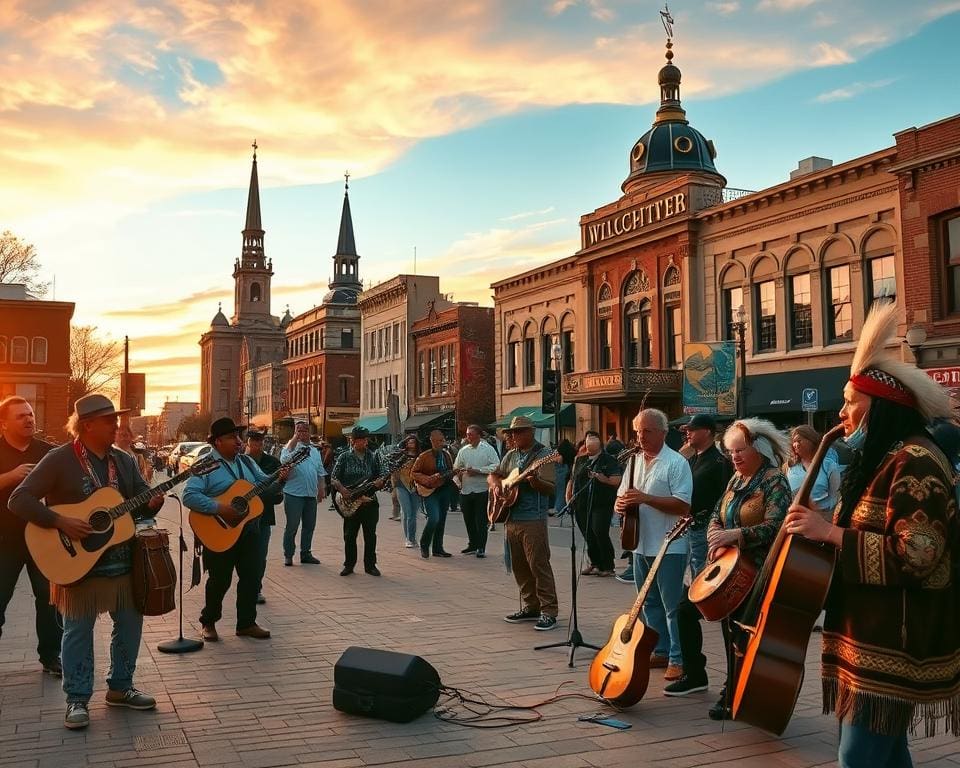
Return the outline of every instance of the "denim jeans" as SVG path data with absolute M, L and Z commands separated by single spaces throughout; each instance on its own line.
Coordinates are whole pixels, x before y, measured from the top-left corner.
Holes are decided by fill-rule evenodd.
M 260 559 L 259 566 L 258 594 L 262 593 L 263 579 L 265 572 L 272 530 L 273 526 L 266 523 L 262 519 L 260 522 Z
M 94 627 L 97 617 L 75 618 L 64 617 L 64 627 L 61 653 L 63 669 L 63 689 L 69 702 L 87 702 L 93 694 L 95 661 L 94 656 Z M 132 687 L 142 632 L 143 616 L 134 609 L 109 612 L 113 622 L 110 653 L 111 662 L 107 680 L 108 689 L 116 691 L 126 691 Z
M 554 508 L 558 513 L 565 507 L 566 487 L 569 474 L 569 469 L 566 464 L 562 463 L 555 464 L 555 489 Z
M 449 490 L 445 487 L 441 487 L 423 499 L 424 510 L 428 518 L 420 540 L 420 547 L 431 547 L 434 554 L 444 551 L 443 542 L 446 518 L 449 507 Z
M 21 572 L 26 567 L 34 598 L 35 610 L 35 628 L 38 639 L 37 651 L 39 660 L 43 663 L 56 660 L 60 654 L 62 635 L 56 610 L 50 603 L 49 583 L 36 566 L 25 545 L 22 534 L 0 534 L 0 637 L 2 637 L 6 609 L 13 595 Z
M 683 575 L 687 558 L 686 554 L 666 554 L 663 559 L 643 606 L 643 617 L 645 625 L 655 630 L 659 635 L 655 651 L 656 655 L 669 656 L 669 664 L 680 666 L 683 662 L 677 620 L 677 611 L 683 592 Z M 639 592 L 655 558 L 634 554 L 634 580 Z
M 396 488 L 397 496 L 401 508 L 402 526 L 405 541 L 416 543 L 417 537 L 417 515 L 421 509 L 421 497 L 413 491 L 408 490 L 402 483 L 398 483 Z
M 696 578 L 706 565 L 708 549 L 706 535 L 706 529 L 690 530 L 687 536 L 689 541 L 690 551 L 689 568 L 691 580 Z
M 291 559 L 295 552 L 295 541 L 298 528 L 302 525 L 300 544 L 300 557 L 312 554 L 312 540 L 316 524 L 317 514 L 317 497 L 307 497 L 284 494 L 284 509 L 286 520 L 283 541 L 284 556 Z
M 908 746 L 906 732 L 893 736 L 883 735 L 873 732 L 863 725 L 840 722 L 840 739 L 838 757 L 840 768 L 913 768 Z

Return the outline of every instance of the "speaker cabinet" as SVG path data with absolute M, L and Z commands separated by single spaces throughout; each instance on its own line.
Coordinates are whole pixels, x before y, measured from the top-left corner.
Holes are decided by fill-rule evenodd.
M 342 712 L 403 723 L 412 721 L 436 704 L 441 684 L 437 671 L 421 657 L 390 651 L 359 647 L 348 647 L 334 666 L 333 706 Z

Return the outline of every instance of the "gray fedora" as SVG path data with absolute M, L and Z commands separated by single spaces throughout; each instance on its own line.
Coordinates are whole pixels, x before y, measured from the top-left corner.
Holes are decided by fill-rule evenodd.
M 80 421 L 104 416 L 127 414 L 131 409 L 116 409 L 113 402 L 108 398 L 101 394 L 94 393 L 86 395 L 78 399 L 75 403 L 75 412 Z

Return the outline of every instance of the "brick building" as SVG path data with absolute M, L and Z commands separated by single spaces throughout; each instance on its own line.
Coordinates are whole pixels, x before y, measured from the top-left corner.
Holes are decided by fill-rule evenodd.
M 359 417 L 360 383 L 360 312 L 357 304 L 362 285 L 359 276 L 359 257 L 356 247 L 349 196 L 349 189 L 346 183 L 332 280 L 321 304 L 293 318 L 286 327 L 286 408 L 292 421 L 302 419 L 311 423 L 313 432 L 333 438 L 342 438 L 343 430 Z
M 417 432 L 424 436 L 434 428 L 441 428 L 448 437 L 463 435 L 471 422 L 486 425 L 495 420 L 494 337 L 494 310 L 464 302 L 439 311 L 431 304 L 426 316 L 413 323 L 411 330 L 416 371 L 411 396 L 410 414 L 403 424 L 404 433 Z
M 919 366 L 930 369 L 930 374 L 952 389 L 960 388 L 960 116 L 955 116 L 918 128 L 910 128 L 896 134 L 896 158 L 889 170 L 895 175 L 898 183 L 904 269 L 902 275 L 906 312 L 904 332 L 914 349 Z
M 41 300 L 30 295 L 23 284 L 0 284 L 0 399 L 9 395 L 20 395 L 30 402 L 35 412 L 38 433 L 58 441 L 67 440 L 67 434 L 63 428 L 72 408 L 68 393 L 70 373 L 70 324 L 75 308 L 74 303 Z

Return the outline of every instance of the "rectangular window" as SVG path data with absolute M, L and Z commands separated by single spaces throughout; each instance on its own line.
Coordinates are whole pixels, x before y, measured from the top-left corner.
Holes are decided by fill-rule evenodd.
M 520 368 L 520 343 L 517 341 L 508 342 L 508 351 L 506 363 L 507 365 L 507 388 L 515 388 L 518 386 L 518 376 Z
M 603 319 L 599 321 L 598 330 L 599 367 L 602 371 L 612 368 L 612 328 L 610 319 Z
M 399 334 L 400 327 L 399 323 L 394 323 L 392 328 L 393 338 L 393 352 L 394 356 L 400 355 L 400 332 Z
M 896 279 L 894 271 L 895 266 L 893 255 L 879 257 L 869 260 L 870 290 L 869 299 L 871 303 L 879 299 L 888 299 L 892 301 L 896 301 Z
M 438 389 L 437 351 L 438 350 L 432 348 L 429 352 L 430 389 L 430 396 L 437 395 Z
M 955 216 L 943 222 L 943 250 L 947 274 L 947 304 L 949 313 L 960 312 L 960 216 Z
M 418 357 L 418 368 L 417 391 L 417 397 L 425 397 L 426 368 L 425 353 L 420 350 Z
M 723 324 L 720 330 L 720 337 L 724 340 L 736 340 L 736 335 L 733 330 L 733 322 L 738 321 L 738 310 L 744 305 L 743 298 L 743 288 L 732 288 L 724 289 L 723 294 Z
M 349 399 L 348 384 L 348 379 L 345 377 L 341 377 L 339 381 L 340 385 L 340 402 L 343 404 L 347 403 Z
M 456 392 L 456 345 L 451 344 L 449 347 L 449 389 L 451 393 Z
M 533 386 L 536 382 L 536 348 L 535 339 L 531 338 L 525 338 L 523 350 L 524 358 L 524 386 Z
M 384 357 L 384 329 L 380 328 L 377 332 L 377 359 L 381 361 Z
M 650 367 L 652 364 L 652 316 L 649 309 L 641 313 L 640 320 L 640 326 L 641 338 L 640 343 L 641 367 Z
M 789 319 L 791 324 L 790 336 L 792 349 L 812 345 L 812 311 L 810 274 L 800 274 L 790 277 L 790 302 L 791 310 Z
M 342 349 L 353 349 L 353 329 L 349 328 L 341 328 L 341 335 L 340 344 Z
M 681 364 L 682 360 L 682 318 L 681 307 L 678 305 L 666 307 L 667 335 L 667 366 L 672 368 Z
M 393 374 L 393 380 L 392 391 L 399 394 L 398 381 L 398 376 L 397 374 Z
M 448 367 L 448 351 L 446 346 L 440 348 L 440 390 L 442 394 L 446 394 L 448 386 L 448 378 L 449 374 Z
M 563 372 L 570 373 L 574 371 L 575 357 L 575 339 L 573 330 L 564 330 L 561 335 L 561 342 L 563 349 Z
M 391 337 L 390 328 L 386 328 L 384 332 L 384 338 L 385 356 L 389 358 L 392 354 L 391 349 Z
M 639 314 L 634 313 L 627 316 L 627 367 L 634 368 L 642 367 L 641 342 L 641 319 Z
M 756 306 L 755 310 L 756 326 L 756 345 L 758 351 L 774 351 L 777 347 L 775 285 L 773 280 L 762 282 L 756 286 Z
M 828 342 L 834 342 L 852 341 L 852 308 L 850 286 L 850 271 L 849 264 L 831 268 L 827 270 L 830 310 L 828 314 Z

